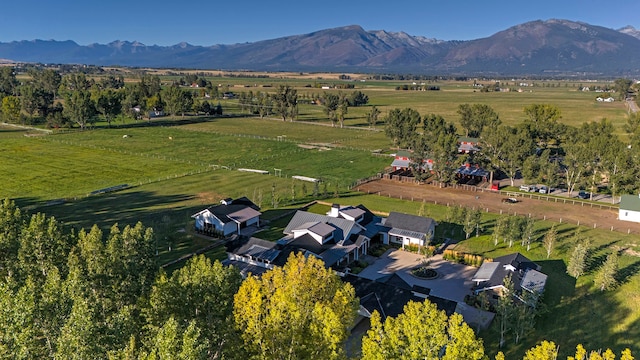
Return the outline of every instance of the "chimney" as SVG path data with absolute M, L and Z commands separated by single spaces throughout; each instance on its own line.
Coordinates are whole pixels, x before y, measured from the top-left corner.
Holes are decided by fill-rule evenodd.
M 340 205 L 338 204 L 332 204 L 331 210 L 330 211 L 328 215 L 328 216 L 332 217 L 337 218 L 339 217 L 339 213 Z
M 231 198 L 227 198 L 220 200 L 220 203 L 223 205 L 229 205 L 233 203 L 233 199 Z

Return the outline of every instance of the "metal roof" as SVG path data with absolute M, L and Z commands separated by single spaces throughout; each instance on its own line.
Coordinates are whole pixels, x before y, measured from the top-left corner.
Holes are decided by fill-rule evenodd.
M 303 224 L 308 223 L 314 223 L 318 222 L 331 225 L 336 228 L 334 234 L 336 242 L 348 237 L 352 232 L 357 233 L 361 231 L 364 228 L 353 221 L 341 218 L 335 218 L 328 216 L 298 210 L 294 215 L 283 232 L 286 234 L 292 234 L 294 230 L 304 229 Z
M 395 212 L 391 212 L 385 221 L 384 226 L 392 228 L 404 230 L 414 232 L 421 233 L 425 235 L 432 231 L 436 221 L 431 218 L 413 215 Z
M 480 267 L 474 276 L 473 275 L 472 281 L 489 281 L 496 270 L 500 264 L 499 262 L 484 262 Z
M 619 206 L 621 210 L 640 211 L 640 196 L 632 195 L 622 195 L 621 198 L 620 204 Z

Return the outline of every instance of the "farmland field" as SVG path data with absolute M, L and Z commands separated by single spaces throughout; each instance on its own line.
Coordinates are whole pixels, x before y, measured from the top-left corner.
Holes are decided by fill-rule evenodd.
M 198 237 L 191 230 L 191 215 L 223 198 L 247 196 L 261 204 L 266 218 L 275 217 L 280 211 L 320 197 L 344 204 L 364 204 L 374 211 L 418 213 L 421 203 L 353 193 L 348 188 L 356 180 L 374 175 L 390 164 L 392 158 L 371 153 L 391 153 L 390 143 L 384 135 L 382 119 L 390 109 L 412 107 L 422 114 L 437 113 L 449 121 L 458 122 L 457 107 L 464 103 L 483 103 L 495 108 L 504 123 L 515 124 L 523 120 L 523 107 L 536 103 L 554 104 L 561 109 L 563 123 L 576 126 L 588 121 L 611 120 L 620 136 L 627 116 L 625 105 L 619 102 L 601 103 L 594 101 L 596 93 L 576 91 L 578 82 L 555 84 L 538 81 L 535 87 L 523 88 L 524 92 L 482 93 L 471 88 L 472 82 L 433 82 L 441 91 L 411 91 L 395 90 L 411 81 L 367 81 L 350 82 L 369 96 L 369 105 L 349 108 L 344 129 L 331 126 L 321 106 L 301 103 L 297 122 L 283 121 L 274 117 L 260 120 L 240 110 L 237 100 L 220 100 L 227 116 L 167 118 L 143 122 L 124 121 L 111 128 L 100 122 L 91 130 L 47 134 L 10 127 L 0 127 L 0 198 L 14 198 L 20 207 L 53 215 L 67 225 L 79 228 L 96 224 L 105 229 L 116 223 L 123 225 L 141 221 L 155 230 L 160 264 L 208 245 L 209 241 Z M 507 358 L 516 358 L 539 340 L 550 339 L 560 344 L 562 354 L 568 354 L 578 341 L 588 348 L 614 347 L 617 351 L 629 345 L 636 353 L 640 350 L 640 262 L 638 236 L 592 229 L 585 232 L 594 249 L 589 273 L 577 281 L 565 274 L 567 260 L 575 242 L 571 237 L 575 226 L 564 224 L 559 226 L 560 239 L 555 253 L 547 260 L 539 240 L 552 223 L 542 221 L 537 223 L 536 242 L 529 253 L 517 244 L 511 249 L 502 244 L 495 246 L 487 235 L 459 242 L 458 249 L 493 257 L 519 250 L 540 263 L 551 278 L 547 297 L 548 312 L 543 315 L 535 332 L 520 345 L 507 347 Z M 274 91 L 278 84 L 291 84 L 302 97 L 325 92 L 312 86 L 322 83 L 345 83 L 329 73 L 291 79 L 275 78 L 216 78 L 211 81 L 227 84 L 234 91 Z M 620 286 L 614 291 L 603 293 L 592 288 L 593 274 L 604 259 L 604 253 L 620 251 Z M 375 129 L 369 129 L 364 116 L 373 104 L 383 112 Z M 446 207 L 426 204 L 424 213 L 444 223 Z M 481 334 L 490 352 L 497 352 L 497 334 L 491 329 Z M 294 174 L 323 179 L 318 189 L 311 183 L 290 179 Z M 90 195 L 93 191 L 128 183 L 128 188 L 116 192 Z M 485 214 L 483 228 L 489 234 L 498 215 Z M 283 224 L 276 221 L 268 237 L 275 240 Z M 238 171 L 239 167 L 267 171 L 268 175 Z M 220 259 L 225 254 L 219 248 L 209 254 Z M 326 91 L 351 93 L 353 89 Z M 252 87 L 233 87 L 250 83 Z M 514 80 L 508 86 L 518 88 Z

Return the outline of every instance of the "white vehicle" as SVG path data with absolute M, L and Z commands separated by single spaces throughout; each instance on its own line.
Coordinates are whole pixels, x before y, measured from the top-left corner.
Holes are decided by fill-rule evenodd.
M 519 189 L 521 191 L 523 191 L 527 192 L 531 191 L 531 186 L 527 185 L 521 185 Z
M 546 194 L 550 192 L 550 190 L 547 186 L 541 185 L 538 191 L 538 192 L 542 194 Z

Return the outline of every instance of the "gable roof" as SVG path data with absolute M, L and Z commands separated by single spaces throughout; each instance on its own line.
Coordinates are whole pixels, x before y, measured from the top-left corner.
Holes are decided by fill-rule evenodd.
M 519 291 L 524 283 L 526 288 L 531 291 L 532 289 L 540 290 L 544 289 L 544 283 L 540 286 L 542 280 L 546 281 L 546 275 L 540 273 L 540 266 L 517 252 L 496 258 L 491 262 L 487 262 L 482 264 L 472 279 L 474 282 L 482 283 L 477 291 L 500 287 L 504 285 L 504 278 L 510 276 L 512 280 L 515 290 Z M 528 280 L 531 286 L 527 287 L 525 281 L 530 271 L 536 271 L 530 274 Z
M 294 230 L 304 229 L 305 224 L 312 223 L 322 223 L 332 225 L 335 231 L 334 236 L 336 242 L 342 240 L 351 233 L 356 233 L 362 230 L 364 228 L 353 221 L 341 218 L 336 218 L 324 215 L 317 214 L 304 211 L 298 210 L 288 224 L 283 232 L 286 234 L 293 234 Z
M 408 235 L 413 237 L 411 233 L 418 233 L 424 235 L 428 234 L 432 230 L 432 226 L 435 226 L 435 220 L 431 218 L 407 214 L 395 212 L 391 212 L 385 221 L 384 226 L 391 228 L 393 232 L 399 233 L 403 231 Z
M 224 223 L 235 222 L 243 222 L 260 215 L 259 207 L 245 197 L 233 200 L 227 199 L 222 200 L 227 203 L 227 205 L 223 204 L 215 205 L 207 208 L 193 215 L 192 218 L 195 218 L 207 212 L 212 213 L 210 214 Z
M 620 204 L 619 206 L 621 210 L 640 211 L 640 196 L 632 195 L 627 195 L 627 194 L 621 196 Z

